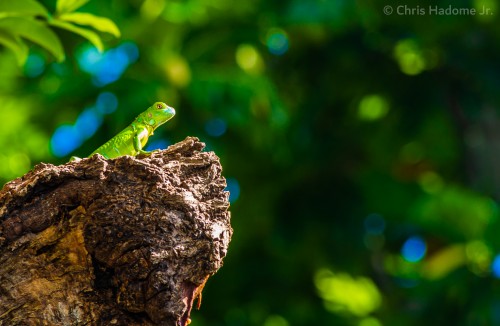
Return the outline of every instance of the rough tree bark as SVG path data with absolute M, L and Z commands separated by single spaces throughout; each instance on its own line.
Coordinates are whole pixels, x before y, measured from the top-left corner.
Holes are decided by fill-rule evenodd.
M 40 164 L 24 176 L 5 185 L 0 192 L 0 325 L 186 325 L 195 299 L 201 300 L 201 291 L 207 279 L 220 268 L 232 234 L 228 198 L 219 160 L 213 152 L 202 152 L 204 145 L 195 138 L 189 138 L 149 157 L 122 157 L 107 161 L 100 155 L 59 166 Z

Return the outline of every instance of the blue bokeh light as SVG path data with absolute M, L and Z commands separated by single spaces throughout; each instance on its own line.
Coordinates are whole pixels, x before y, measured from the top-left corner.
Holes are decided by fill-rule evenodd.
M 426 253 L 427 247 L 425 241 L 421 237 L 417 236 L 412 236 L 406 240 L 401 249 L 401 253 L 404 259 L 409 262 L 417 262 L 423 259 Z
M 383 233 L 385 229 L 386 224 L 384 218 L 379 214 L 374 213 L 369 215 L 365 218 L 364 225 L 365 229 L 368 234 L 377 235 L 379 235 Z
M 118 80 L 129 64 L 128 57 L 126 53 L 120 48 L 116 48 L 108 51 L 103 55 L 103 60 L 100 61 L 100 66 L 98 72 L 94 75 L 94 79 L 93 79 L 97 86 L 103 86 Z
M 51 66 L 52 72 L 53 70 L 56 75 L 61 76 L 66 75 L 68 71 L 68 69 L 66 65 L 62 63 L 52 63 Z
M 137 46 L 133 43 L 131 42 L 127 42 L 121 45 L 121 48 L 127 56 L 128 58 L 129 63 L 133 63 L 134 62 L 138 59 L 139 55 L 139 51 Z
M 225 121 L 219 118 L 215 118 L 206 122 L 205 127 L 206 132 L 211 136 L 215 137 L 219 137 L 223 135 L 225 133 L 227 129 L 227 125 Z
M 493 261 L 491 266 L 492 272 L 495 278 L 500 278 L 500 254 L 499 254 L 497 255 L 496 255 Z
M 289 46 L 289 42 L 288 37 L 285 32 L 278 29 L 275 30 L 271 32 L 270 32 L 267 38 L 266 42 L 269 52 L 275 55 L 282 55 L 288 51 Z
M 89 46 L 84 48 L 82 52 L 77 56 L 77 58 L 80 68 L 84 71 L 90 74 L 97 74 L 100 68 L 98 65 L 101 60 L 102 60 L 103 54 L 98 51 L 95 47 Z
M 228 191 L 229 191 L 230 194 L 229 199 L 230 203 L 234 203 L 239 197 L 240 193 L 240 188 L 239 184 L 237 180 L 233 178 L 227 178 L 226 181 L 227 185 L 225 190 Z
M 74 126 L 76 130 L 81 136 L 81 138 L 86 139 L 92 136 L 98 129 L 102 122 L 102 117 L 93 106 L 85 109 L 78 117 Z
M 103 117 L 108 114 L 116 110 L 118 104 L 118 100 L 114 94 L 109 92 L 103 92 L 98 95 L 95 105 L 84 109 L 77 118 L 74 124 L 65 124 L 58 127 L 52 136 L 50 144 L 52 153 L 57 157 L 62 157 L 67 155 L 79 147 L 87 139 L 94 135 L 103 122 Z
M 57 157 L 63 157 L 67 155 L 80 146 L 82 142 L 81 136 L 77 130 L 74 126 L 65 124 L 58 127 L 52 136 L 50 143 L 53 154 Z
M 24 71 L 27 76 L 33 78 L 38 76 L 42 74 L 45 69 L 45 62 L 42 56 L 41 56 L 37 54 L 30 54 L 27 58 L 27 59 L 24 66 Z
M 146 151 L 151 151 L 159 149 L 160 150 L 165 149 L 172 143 L 166 139 L 158 139 L 148 142 L 145 148 Z
M 96 102 L 96 108 L 100 113 L 105 114 L 109 114 L 115 111 L 118 105 L 118 101 L 117 96 L 110 92 L 103 92 L 98 95 Z
M 119 79 L 128 66 L 137 60 L 139 56 L 139 52 L 137 47 L 134 43 L 128 42 L 117 47 L 101 53 L 94 47 L 88 46 L 83 49 L 78 55 L 77 58 L 80 68 L 84 71 L 90 74 L 95 85 L 101 87 L 114 82 Z

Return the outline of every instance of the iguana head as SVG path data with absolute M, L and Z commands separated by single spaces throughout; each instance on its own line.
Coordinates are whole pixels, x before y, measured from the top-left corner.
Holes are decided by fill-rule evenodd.
M 138 117 L 138 120 L 142 120 L 145 123 L 151 126 L 155 129 L 169 120 L 176 114 L 175 109 L 169 106 L 162 102 L 156 102 L 145 111 Z

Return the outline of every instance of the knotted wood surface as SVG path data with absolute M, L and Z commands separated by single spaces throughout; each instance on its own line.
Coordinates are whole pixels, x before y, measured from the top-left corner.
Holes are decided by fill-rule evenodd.
M 125 156 L 109 161 L 99 155 L 58 166 L 41 163 L 24 176 L 6 184 L 0 192 L 0 325 L 187 325 L 194 300 L 201 296 L 201 291 L 207 279 L 221 267 L 232 233 L 226 184 L 218 157 L 212 152 L 202 152 L 204 145 L 196 138 L 190 138 L 146 157 Z

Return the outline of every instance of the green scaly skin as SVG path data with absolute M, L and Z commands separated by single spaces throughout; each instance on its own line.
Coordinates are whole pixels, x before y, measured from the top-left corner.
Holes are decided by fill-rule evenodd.
M 139 115 L 131 124 L 93 152 L 87 157 L 90 157 L 97 153 L 98 153 L 108 159 L 126 155 L 136 156 L 139 154 L 150 154 L 153 152 L 144 151 L 143 149 L 151 135 L 153 135 L 154 130 L 175 116 L 175 109 L 172 108 L 161 102 L 157 102 Z M 69 161 L 73 161 L 80 158 L 72 157 Z

